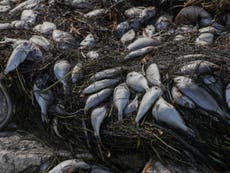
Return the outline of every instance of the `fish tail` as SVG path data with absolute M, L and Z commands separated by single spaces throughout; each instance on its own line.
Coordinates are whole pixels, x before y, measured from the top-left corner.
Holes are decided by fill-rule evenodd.
M 48 115 L 44 113 L 41 113 L 41 115 L 42 121 L 48 123 L 49 121 Z
M 67 95 L 70 93 L 70 88 L 68 84 L 65 84 L 63 88 L 64 88 L 64 94 Z
M 122 121 L 123 117 L 123 110 L 119 110 L 118 113 L 118 121 Z

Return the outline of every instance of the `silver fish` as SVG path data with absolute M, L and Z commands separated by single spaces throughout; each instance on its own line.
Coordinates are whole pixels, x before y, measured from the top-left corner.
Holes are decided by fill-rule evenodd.
M 72 83 L 76 83 L 77 82 L 81 79 L 83 78 L 83 74 L 82 67 L 83 69 L 83 65 L 80 61 L 80 63 L 77 63 L 74 67 L 72 71 L 71 76 Z
M 147 20 L 148 20 L 156 15 L 156 8 L 153 6 L 149 7 L 148 7 L 143 10 L 140 16 L 141 19 L 142 17 L 143 22 Z
M 0 30 L 4 30 L 12 28 L 11 27 L 11 23 L 0 23 Z
M 37 35 L 33 35 L 30 39 L 29 41 L 41 47 L 45 50 L 48 51 L 50 49 L 51 45 L 50 43 L 45 37 Z
M 195 42 L 198 46 L 199 45 L 203 46 L 212 44 L 214 40 L 214 34 L 212 33 L 201 33 L 198 37 Z
M 77 43 L 75 39 L 70 33 L 55 29 L 52 34 L 52 36 L 53 40 L 57 43 L 59 48 L 62 49 L 66 49 L 71 48 L 77 45 Z
M 186 96 L 181 93 L 177 87 L 173 87 L 171 92 L 173 99 L 174 102 L 179 105 L 185 107 L 192 109 L 194 109 L 196 107 L 195 103 Z
M 125 22 L 121 22 L 121 23 L 117 25 L 116 32 L 118 35 L 119 36 L 121 36 L 127 32 L 131 27 L 128 21 L 123 21 Z
M 134 112 L 137 111 L 138 107 L 138 95 L 136 95 L 136 96 L 127 106 L 124 111 L 124 115 L 126 115 Z
M 135 119 L 136 123 L 139 125 L 140 120 L 142 119 L 151 107 L 152 106 L 153 106 L 156 101 L 163 93 L 161 89 L 159 87 L 155 86 L 147 90 L 144 96 L 143 97 L 138 110 L 137 115 Z
M 226 98 L 226 102 L 228 106 L 229 109 L 230 107 L 230 83 L 229 83 L 226 88 L 225 94 Z
M 71 69 L 71 67 L 70 63 L 66 60 L 59 60 L 61 61 L 57 61 L 54 66 L 54 73 L 57 79 L 60 80 L 63 85 L 64 90 L 64 94 L 68 94 L 69 92 L 69 88 L 70 90 L 68 83 L 68 81 L 69 77 L 67 76 Z
M 86 101 L 84 109 L 85 113 L 90 109 L 93 107 L 94 107 L 100 104 L 101 103 L 110 96 L 113 92 L 113 90 L 109 88 L 105 88 L 107 89 L 104 89 L 96 93 L 89 96 Z
M 126 107 L 127 106 L 129 101 L 130 93 L 128 86 L 127 87 L 126 83 L 123 83 L 119 85 L 114 89 L 113 100 L 113 102 L 115 106 L 118 111 L 118 119 L 120 122 L 123 118 L 124 111 Z
M 199 75 L 204 74 L 213 73 L 215 71 L 220 69 L 220 66 L 217 65 L 211 62 L 202 60 L 194 60 L 196 61 L 192 61 L 185 65 L 181 67 L 179 73 L 185 75 L 191 75 L 195 74 Z
M 122 67 L 114 67 L 116 68 L 111 68 L 98 72 L 90 78 L 90 81 L 94 81 L 107 78 L 111 78 L 115 77 L 119 75 L 123 72 L 124 68 Z
M 11 44 L 12 47 L 15 48 L 22 43 L 27 42 L 29 41 L 27 40 L 21 39 L 17 39 L 6 37 L 4 37 L 4 40 L 0 42 L 0 44 Z
M 142 12 L 145 8 L 146 7 L 140 6 L 136 7 L 133 7 L 126 10 L 125 11 L 124 13 L 126 17 L 130 18 L 134 18 L 139 17 L 141 16 Z
M 148 83 L 145 77 L 141 74 L 137 72 L 134 71 L 127 74 L 127 76 L 126 81 L 127 85 L 133 89 L 134 90 L 138 92 L 144 92 L 148 90 L 149 88 Z
M 133 39 L 134 41 L 134 39 L 136 35 L 135 31 L 132 29 L 128 31 L 124 34 L 122 36 L 120 40 L 123 44 L 128 43 L 126 42 L 131 42 Z
M 140 49 L 134 50 L 136 51 L 131 51 L 129 54 L 124 57 L 124 60 L 128 60 L 136 58 L 142 56 L 151 52 L 156 48 L 153 46 L 148 46 Z
M 18 29 L 29 29 L 29 27 L 28 23 L 22 20 L 15 20 L 17 21 L 12 21 L 11 24 L 11 28 Z
M 36 47 L 34 47 L 34 45 L 28 42 L 24 42 L 20 44 L 13 50 L 13 51 L 7 63 L 6 67 L 4 71 L 5 74 L 7 74 L 11 71 L 15 70 L 20 64 L 30 57 L 31 59 L 36 58 L 42 56 L 40 53 L 36 52 Z
M 139 49 L 150 46 L 156 46 L 160 44 L 160 41 L 159 40 L 147 37 L 142 37 L 140 38 L 139 38 L 129 45 L 127 48 L 129 51 L 133 51 Z
M 166 16 L 162 16 L 158 18 L 155 24 L 155 26 L 158 31 L 167 29 L 169 26 L 171 22 L 171 18 L 169 16 L 165 15 Z
M 52 104 L 53 100 L 53 95 L 51 90 L 49 90 L 43 93 L 41 89 L 39 89 L 36 83 L 35 83 L 33 87 L 33 91 L 35 98 L 41 109 L 41 117 L 43 122 L 47 122 L 49 121 L 47 113 L 48 109 L 48 107 Z
M 90 173 L 112 173 L 108 168 L 104 168 L 94 165 L 93 164 L 92 169 Z
M 98 59 L 99 57 L 99 53 L 96 51 L 89 51 L 86 55 L 86 57 L 92 60 Z
M 21 15 L 21 20 L 26 22 L 30 25 L 34 25 L 35 24 L 37 15 L 36 14 L 33 10 L 24 10 Z
M 33 29 L 33 31 L 38 32 L 44 34 L 49 34 L 53 32 L 56 28 L 56 25 L 54 23 L 48 22 L 44 22 L 41 24 L 36 25 Z
M 157 120 L 156 121 L 165 123 L 170 126 L 175 128 L 180 129 L 185 132 L 192 136 L 194 136 L 194 134 L 193 130 L 186 126 L 186 125 L 178 111 L 175 108 L 175 107 L 170 104 L 161 97 L 155 104 L 153 108 L 152 113 L 153 117 Z
M 90 94 L 101 90 L 102 89 L 114 86 L 114 85 L 119 84 L 117 83 L 121 80 L 119 79 L 102 79 L 104 80 L 97 81 L 93 83 L 84 89 L 83 92 L 85 94 Z
M 80 46 L 85 47 L 91 47 L 95 45 L 96 43 L 96 41 L 93 35 L 93 33 L 92 35 L 91 33 L 87 35 L 84 40 L 81 41 Z
M 96 108 L 92 110 L 91 115 L 91 123 L 94 130 L 94 134 L 96 137 L 100 137 L 100 128 L 102 123 L 106 116 L 107 112 L 107 110 L 105 106 L 101 106 L 103 107 Z
M 156 65 L 158 64 L 153 63 L 149 65 L 146 71 L 146 77 L 149 82 L 152 86 L 157 85 L 155 86 L 159 86 L 163 85 L 161 83 L 161 78 L 158 66 Z
M 143 36 L 148 37 L 153 37 L 156 31 L 155 27 L 152 25 L 147 25 L 145 29 L 144 27 L 143 34 Z
M 0 5 L 0 13 L 4 13 L 10 10 L 11 8 L 11 6 L 9 5 Z
M 204 89 L 195 84 L 192 79 L 183 76 L 179 76 L 179 77 L 174 78 L 174 82 L 181 92 L 189 98 L 200 107 L 208 111 L 214 112 L 218 114 L 220 117 L 224 118 L 229 117 L 228 113 L 227 113 L 223 110 L 221 108 L 218 104 L 216 100 Z
M 90 169 L 90 165 L 89 165 L 83 161 L 78 160 L 74 159 L 70 160 L 67 160 L 60 163 L 47 173 L 61 173 L 68 172 L 74 169 L 84 170 L 88 170 Z
M 203 83 L 204 83 L 204 87 L 207 88 L 215 94 L 220 100 L 224 100 L 223 97 L 224 93 L 223 89 L 223 85 L 220 79 L 218 78 L 213 77 L 215 76 L 209 75 L 204 75 L 199 77 L 201 78 Z
M 85 14 L 84 13 L 84 17 L 89 18 L 93 18 L 93 19 L 97 18 L 102 17 L 106 14 L 106 10 L 104 9 L 96 9 L 94 10 L 89 12 Z

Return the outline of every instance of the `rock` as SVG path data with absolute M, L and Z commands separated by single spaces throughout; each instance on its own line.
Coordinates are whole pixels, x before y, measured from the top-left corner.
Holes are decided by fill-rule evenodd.
M 212 44 L 214 39 L 214 34 L 210 33 L 202 33 L 196 40 L 196 44 L 198 45 L 202 45 L 203 46 Z
M 14 134 L 16 135 L 4 138 L 0 138 L 0 167 L 1 173 L 15 173 L 20 172 L 30 167 L 34 166 L 38 166 L 43 162 L 49 159 L 51 159 L 54 155 L 53 151 L 49 148 L 38 142 L 29 138 L 29 136 L 22 136 L 18 134 Z

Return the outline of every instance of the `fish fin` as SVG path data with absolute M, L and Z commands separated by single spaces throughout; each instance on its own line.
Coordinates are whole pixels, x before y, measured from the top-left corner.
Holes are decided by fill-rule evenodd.
M 47 114 L 41 113 L 41 117 L 43 122 L 48 123 L 49 123 L 49 119 Z
M 124 111 L 120 110 L 118 112 L 118 121 L 122 121 L 123 117 L 123 112 Z

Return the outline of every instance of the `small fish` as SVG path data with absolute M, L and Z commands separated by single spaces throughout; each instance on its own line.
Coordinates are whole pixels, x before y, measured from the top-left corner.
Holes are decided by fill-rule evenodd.
M 127 55 L 124 57 L 124 60 L 129 60 L 142 56 L 147 54 L 153 51 L 155 48 L 154 46 L 149 46 L 147 47 L 143 47 L 145 48 L 138 49 L 134 51 L 132 51 Z
M 113 102 L 115 106 L 118 111 L 118 119 L 120 122 L 123 118 L 124 111 L 126 107 L 127 106 L 129 101 L 130 93 L 128 86 L 127 87 L 126 83 L 123 83 L 119 85 L 114 89 L 113 100 Z
M 136 95 L 136 96 L 127 106 L 124 111 L 124 115 L 126 115 L 134 112 L 137 111 L 138 107 L 138 95 Z
M 77 63 L 74 67 L 72 71 L 71 76 L 72 83 L 76 83 L 77 82 L 81 79 L 83 78 L 83 74 L 82 67 L 83 69 L 83 65 L 80 61 L 80 63 Z
M 112 173 L 108 168 L 104 168 L 94 165 L 92 165 L 92 169 L 90 173 Z
M 94 10 L 89 12 L 85 14 L 84 13 L 84 17 L 89 18 L 93 18 L 93 19 L 102 17 L 106 14 L 106 10 L 104 9 L 96 9 Z
M 76 46 L 77 44 L 76 40 L 75 39 L 70 33 L 55 29 L 52 34 L 52 36 L 53 40 L 57 43 L 59 48 L 64 50 L 65 49 L 72 48 Z
M 161 80 L 161 78 L 158 66 L 156 65 L 158 64 L 153 63 L 149 65 L 146 71 L 146 77 L 149 82 L 151 85 L 152 86 L 160 86 L 162 85 Z
M 27 40 L 21 39 L 17 39 L 6 37 L 4 37 L 4 40 L 0 42 L 0 44 L 11 44 L 12 47 L 15 48 L 22 43 L 27 42 L 29 41 Z
M 132 29 L 128 31 L 124 34 L 122 36 L 120 40 L 123 44 L 125 44 L 132 41 L 132 39 L 133 41 L 136 35 L 135 31 Z
M 145 29 L 144 27 L 143 34 L 143 36 L 148 37 L 153 37 L 156 32 L 155 26 L 151 25 L 147 25 Z
M 35 98 L 41 109 L 41 117 L 43 122 L 47 122 L 48 123 L 49 121 L 47 113 L 48 109 L 48 107 L 52 104 L 53 100 L 53 95 L 51 90 L 45 91 L 47 92 L 42 92 L 42 91 L 39 87 L 37 83 L 35 83 L 33 87 L 33 91 Z
M 148 90 L 149 88 L 148 83 L 145 77 L 141 74 L 137 72 L 134 71 L 127 74 L 127 76 L 126 81 L 127 85 L 133 89 L 134 90 L 138 92 L 144 92 Z
M 146 7 L 140 6 L 136 7 L 133 7 L 126 10 L 125 11 L 124 13 L 126 17 L 131 18 L 136 18 L 141 16 L 142 12 L 145 8 Z
M 198 37 L 195 42 L 197 45 L 202 45 L 203 46 L 212 44 L 214 39 L 214 34 L 212 33 L 201 33 Z
M 153 6 L 149 6 L 151 7 L 148 7 L 144 9 L 143 10 L 141 13 L 140 18 L 142 18 L 144 23 L 146 21 L 148 20 L 156 15 L 156 8 Z
M 103 107 L 96 108 L 92 110 L 91 115 L 91 123 L 94 130 L 94 135 L 99 138 L 100 136 L 100 130 L 101 124 L 102 124 L 104 119 L 105 119 L 107 112 L 107 110 L 105 106 L 101 106 Z
M 101 103 L 110 96 L 113 92 L 113 90 L 109 88 L 105 88 L 107 89 L 104 89 L 94 94 L 90 95 L 87 99 L 85 104 L 84 111 L 85 113 L 90 109 L 93 107 L 94 107 L 100 104 Z
M 11 27 L 11 23 L 0 23 L 0 30 L 4 30 L 12 28 Z
M 147 37 L 142 37 L 140 38 L 139 38 L 129 45 L 127 48 L 129 51 L 134 51 L 138 49 L 140 49 L 146 47 L 152 46 L 156 46 L 160 44 L 160 41 L 159 40 Z
M 174 78 L 174 81 L 179 90 L 186 96 L 189 98 L 200 107 L 204 109 L 205 110 L 213 112 L 217 114 L 222 118 L 229 118 L 229 115 L 223 110 L 221 108 L 218 104 L 216 100 L 204 89 L 196 84 L 195 84 L 193 80 L 187 77 L 181 76 Z
M 156 101 L 163 93 L 161 89 L 159 87 L 155 86 L 153 87 L 149 89 L 148 89 L 143 97 L 139 107 L 137 115 L 135 119 L 136 123 L 139 125 L 140 120 L 142 119 L 151 107 L 152 106 L 153 106 Z
M 94 81 L 108 78 L 112 78 L 117 76 L 121 74 L 124 70 L 124 68 L 122 67 L 114 67 L 116 68 L 111 68 L 98 72 L 90 78 L 90 81 Z
M 4 13 L 10 10 L 11 8 L 11 6 L 9 5 L 1 5 L 0 3 L 0 13 Z
M 157 20 L 155 24 L 156 29 L 159 31 L 167 29 L 171 23 L 171 18 L 169 16 L 165 15 L 166 16 L 160 16 Z
M 15 20 L 17 21 L 12 21 L 11 24 L 11 28 L 18 29 L 25 29 L 25 30 L 29 29 L 29 27 L 28 23 L 22 20 Z
M 117 25 L 116 32 L 118 35 L 120 37 L 128 31 L 131 27 L 128 21 L 123 21 L 125 22 L 121 22 L 121 23 Z
M 71 68 L 71 66 L 69 62 L 66 60 L 59 60 L 61 61 L 57 61 L 54 66 L 54 73 L 58 81 L 59 79 L 63 85 L 64 90 L 64 94 L 68 94 L 70 89 L 68 83 L 68 79 L 70 78 L 66 75 L 70 72 Z
M 230 107 L 230 83 L 229 83 L 226 88 L 225 94 L 226 98 L 226 102 L 228 106 L 229 109 Z
M 196 61 L 192 61 L 185 65 L 180 68 L 179 74 L 186 75 L 190 75 L 197 74 L 197 75 L 213 73 L 215 71 L 220 70 L 220 66 L 217 65 L 211 62 L 202 60 L 194 60 Z
M 56 28 L 56 25 L 54 23 L 48 22 L 44 22 L 41 24 L 36 25 L 33 29 L 33 31 L 38 32 L 44 34 L 49 34 L 53 32 Z
M 177 87 L 173 87 L 171 92 L 173 99 L 174 102 L 179 105 L 187 108 L 194 109 L 196 107 L 195 103 L 186 96 L 181 93 Z
M 90 94 L 101 90 L 102 89 L 106 88 L 111 87 L 119 83 L 120 79 L 119 78 L 117 79 L 105 79 L 98 81 L 97 81 L 93 83 L 83 90 L 83 93 L 86 94 Z
M 29 41 L 41 47 L 45 50 L 48 51 L 50 49 L 51 45 L 50 43 L 45 37 L 37 35 L 33 35 L 30 39 Z
M 99 57 L 99 53 L 96 51 L 89 51 L 86 55 L 86 57 L 92 60 L 98 59 Z
M 201 78 L 201 79 L 204 85 L 204 88 L 206 88 L 210 90 L 214 95 L 215 93 L 215 97 L 216 95 L 220 100 L 224 100 L 223 97 L 224 93 L 223 88 L 223 84 L 219 78 L 215 78 L 214 76 L 210 75 L 204 75 L 199 77 Z
M 80 42 L 80 46 L 85 47 L 91 47 L 95 45 L 96 43 L 96 41 L 93 35 L 94 34 L 89 33 L 91 34 L 88 34 L 85 38 L 85 39 Z
M 161 97 L 160 97 L 158 101 L 155 104 L 152 110 L 152 114 L 154 118 L 155 118 L 157 122 L 162 122 L 167 124 L 168 125 L 177 129 L 179 129 L 185 132 L 191 136 L 195 136 L 193 130 L 186 126 L 186 125 L 184 121 L 179 113 L 175 108 L 175 107 L 170 104 Z
M 89 165 L 83 161 L 75 160 L 77 159 L 73 159 L 71 160 L 67 160 L 60 163 L 47 173 L 60 173 L 69 172 L 71 171 L 72 173 L 72 170 L 88 170 L 90 169 L 90 165 Z
M 7 63 L 6 67 L 4 71 L 4 74 L 8 74 L 10 72 L 14 70 L 23 62 L 30 57 L 32 59 L 40 55 L 36 54 L 34 45 L 28 42 L 23 42 L 16 47 L 11 54 L 11 55 Z M 34 52 L 34 54 L 31 53 Z
M 21 15 L 21 20 L 26 22 L 30 25 L 34 25 L 35 24 L 37 15 L 36 14 L 33 10 L 24 10 Z

